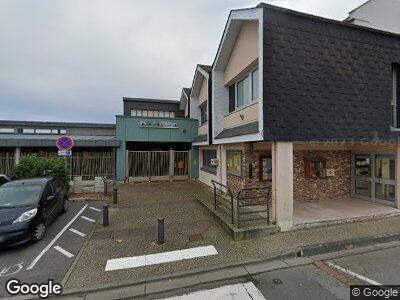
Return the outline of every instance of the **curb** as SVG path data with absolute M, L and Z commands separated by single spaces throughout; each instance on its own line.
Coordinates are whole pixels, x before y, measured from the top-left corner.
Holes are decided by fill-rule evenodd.
M 144 279 L 138 279 L 127 282 L 107 284 L 99 284 L 88 287 L 80 288 L 75 288 L 64 290 L 63 296 L 74 297 L 72 296 L 81 297 L 93 293 L 109 292 L 116 289 L 131 288 L 137 287 L 137 295 L 129 296 L 147 296 L 151 294 L 166 292 L 181 288 L 194 286 L 200 283 L 206 283 L 206 280 L 200 282 L 188 283 L 181 287 L 171 284 L 171 279 L 177 280 L 186 278 L 205 277 L 206 273 L 213 272 L 225 272 L 227 276 L 212 276 L 212 282 L 222 281 L 227 279 L 242 278 L 247 276 L 274 270 L 288 268 L 293 266 L 309 264 L 315 261 L 335 258 L 382 250 L 382 249 L 400 246 L 400 233 L 376 235 L 368 237 L 357 238 L 323 244 L 319 244 L 296 248 L 290 251 L 286 251 L 278 252 L 266 258 L 262 258 L 243 261 L 239 263 L 229 264 L 225 264 L 217 266 L 200 268 L 155 276 Z M 148 285 L 160 283 L 167 281 L 166 287 L 151 291 L 145 288 Z M 263 268 L 255 268 L 254 264 L 265 264 Z M 380 244 L 382 245 L 371 246 L 375 244 Z

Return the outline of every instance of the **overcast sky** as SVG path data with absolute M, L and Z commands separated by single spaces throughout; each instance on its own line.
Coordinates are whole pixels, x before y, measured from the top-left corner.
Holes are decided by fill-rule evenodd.
M 0 0 L 0 119 L 50 121 L 115 122 L 115 114 L 122 114 L 122 96 L 170 99 L 178 100 L 182 86 L 190 87 L 196 64 L 212 64 L 230 9 L 256 6 L 261 1 L 243 0 L 75 0 Z M 268 3 L 330 18 L 343 20 L 348 12 L 366 0 L 269 0 Z

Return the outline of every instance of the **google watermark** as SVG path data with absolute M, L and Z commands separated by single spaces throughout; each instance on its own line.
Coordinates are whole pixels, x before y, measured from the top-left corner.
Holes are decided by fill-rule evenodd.
M 17 279 L 10 279 L 6 284 L 6 290 L 11 296 L 15 296 L 19 295 L 26 296 L 28 295 L 37 296 L 42 299 L 45 299 L 51 296 L 61 295 L 63 290 L 60 284 L 56 283 L 52 280 L 48 280 L 47 282 L 43 283 L 22 283 Z
M 357 299 L 359 300 L 364 299 L 400 299 L 400 286 L 385 286 L 363 285 L 355 285 L 350 287 L 350 300 Z

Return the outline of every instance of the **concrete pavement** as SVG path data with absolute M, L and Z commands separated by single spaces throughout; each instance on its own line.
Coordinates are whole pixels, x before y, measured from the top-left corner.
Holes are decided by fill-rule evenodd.
M 236 292 L 236 284 L 252 282 L 266 299 L 349 299 L 349 286 L 356 284 L 366 284 L 366 282 L 327 266 L 332 263 L 376 281 L 380 280 L 381 284 L 399 284 L 398 274 L 400 274 L 400 266 L 397 259 L 400 254 L 400 241 L 396 241 L 318 255 L 307 257 L 270 261 L 266 262 L 245 264 L 235 267 L 229 267 L 216 271 L 198 271 L 179 276 L 179 274 L 161 279 L 120 287 L 102 289 L 101 286 L 92 287 L 92 291 L 80 292 L 66 289 L 64 297 L 71 299 L 119 299 L 135 297 L 150 299 L 159 299 L 180 296 L 222 287 L 233 288 Z

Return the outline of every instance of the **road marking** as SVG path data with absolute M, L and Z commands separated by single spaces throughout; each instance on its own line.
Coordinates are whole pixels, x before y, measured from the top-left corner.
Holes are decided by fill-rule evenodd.
M 94 207 L 88 207 L 91 209 L 95 211 L 101 212 L 100 211 L 102 210 Z
M 199 291 L 184 295 L 167 298 L 165 299 L 174 300 L 186 300 L 209 299 L 213 300 L 216 299 L 244 299 L 266 300 L 262 294 L 252 282 L 245 283 L 232 285 L 224 286 L 212 289 Z
M 86 234 L 83 233 L 73 228 L 70 228 L 69 230 L 74 233 L 82 237 L 86 237 Z
M 218 254 L 218 253 L 214 246 L 210 245 L 211 246 L 206 246 L 186 249 L 174 251 L 159 253 L 147 255 L 138 256 L 113 259 L 108 260 L 106 266 L 105 271 L 110 271 L 130 268 L 134 268 L 153 265 L 164 263 L 189 259 L 214 255 Z
M 22 262 L 11 266 L 5 267 L 0 273 L 0 277 L 9 276 L 13 275 L 19 272 L 23 267 L 24 262 Z
M 82 213 L 88 206 L 89 205 L 85 205 L 70 222 L 56 235 L 53 239 L 42 251 L 32 262 L 28 267 L 27 270 L 31 270 L 37 263 L 41 258 L 53 245 L 68 228 Z
M 69 258 L 75 257 L 74 256 L 74 255 L 66 250 L 62 248 L 59 246 L 55 246 L 54 249 L 58 251 Z
M 382 284 L 378 282 L 368 278 L 362 275 L 356 273 L 352 271 L 339 266 L 334 264 L 330 262 L 326 262 L 329 266 L 343 272 L 356 278 L 369 284 L 374 285 L 382 285 Z
M 81 216 L 81 218 L 90 222 L 94 222 L 92 223 L 97 222 L 93 219 L 89 218 L 85 216 Z

